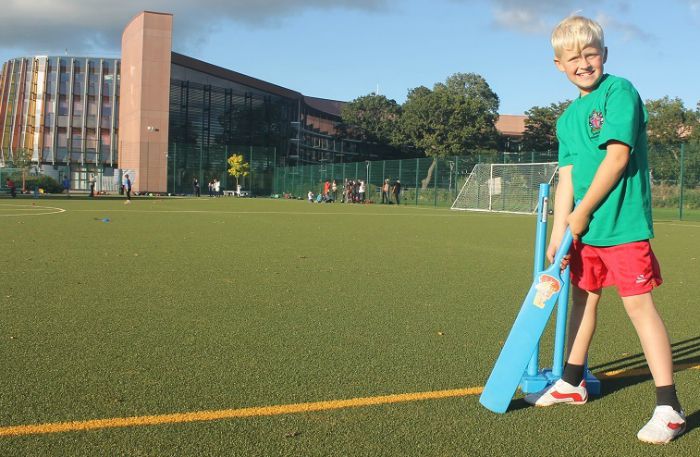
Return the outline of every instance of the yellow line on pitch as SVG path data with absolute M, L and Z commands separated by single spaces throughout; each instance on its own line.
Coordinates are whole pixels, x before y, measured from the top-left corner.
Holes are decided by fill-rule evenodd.
M 181 413 L 92 420 L 0 427 L 0 436 L 17 436 L 91 430 L 109 428 L 154 425 L 252 417 L 300 413 L 397 403 L 475 395 L 482 393 L 483 387 L 468 388 L 370 397 L 272 406 Z
M 633 369 L 623 369 L 607 371 L 607 372 L 594 373 L 595 376 L 601 380 L 608 379 L 620 378 L 637 376 L 650 374 L 649 368 L 635 368 Z M 700 370 L 700 365 L 692 363 L 688 363 L 684 364 L 674 364 L 674 371 L 681 371 L 689 369 Z
M 483 386 L 467 388 L 358 398 L 282 405 L 192 412 L 157 415 L 102 419 L 0 427 L 0 436 L 18 436 L 93 430 L 98 429 L 209 421 L 238 418 L 269 416 L 312 412 L 407 402 L 479 395 L 483 390 Z M 640 369 L 614 370 L 594 374 L 601 379 L 620 378 L 648 374 L 649 370 L 645 368 Z M 689 363 L 673 366 L 676 371 L 691 369 L 700 370 L 700 365 Z

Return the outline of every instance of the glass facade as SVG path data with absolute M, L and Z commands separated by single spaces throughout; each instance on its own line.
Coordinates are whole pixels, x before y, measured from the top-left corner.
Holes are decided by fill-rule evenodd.
M 250 166 L 250 175 L 241 179 L 242 188 L 255 195 L 268 195 L 273 193 L 274 167 L 357 162 L 407 157 L 391 147 L 363 143 L 339 136 L 337 129 L 343 102 L 307 97 L 298 92 L 172 52 L 169 94 L 169 130 L 167 158 L 167 192 L 178 194 L 191 194 L 195 177 L 203 190 L 209 181 L 219 179 L 223 189 L 234 190 L 236 181 L 228 175 L 227 159 L 234 154 L 242 154 Z M 98 180 L 97 189 L 109 192 L 117 191 L 120 179 L 118 147 L 130 147 L 119 143 L 119 119 L 120 59 L 56 56 L 39 56 L 14 59 L 5 63 L 0 81 L 0 164 L 17 165 L 22 158 L 28 158 L 35 171 L 50 175 L 60 181 L 66 176 L 70 176 L 73 189 L 88 189 L 88 176 L 93 172 Z
M 235 183 L 227 172 L 227 158 L 234 154 L 242 154 L 250 166 L 250 175 L 241 182 L 242 187 L 255 195 L 269 195 L 273 190 L 274 167 L 326 163 L 339 163 L 394 158 L 397 151 L 384 147 L 364 144 L 350 139 L 342 139 L 337 135 L 336 126 L 340 121 L 340 107 L 343 102 L 306 97 L 296 92 L 174 53 L 172 55 L 169 111 L 168 192 L 179 194 L 191 193 L 193 180 L 197 178 L 202 189 L 215 178 L 221 182 L 224 189 L 234 189 Z
M 119 67 L 119 59 L 61 56 L 39 56 L 13 59 L 4 63 L 0 83 L 0 164 L 13 165 L 29 159 L 35 171 L 49 175 L 60 181 L 66 176 L 70 176 L 73 189 L 86 189 L 88 175 L 93 172 L 98 178 L 98 190 L 114 191 L 113 169 L 117 166 Z
M 291 121 L 297 118 L 298 103 L 294 100 L 245 86 L 237 82 L 214 76 L 172 63 L 169 106 L 168 191 L 176 193 L 191 193 L 194 178 L 198 179 L 202 188 L 215 178 L 220 180 L 224 189 L 232 189 L 235 184 L 228 175 L 227 158 L 234 154 L 243 154 L 251 169 L 250 175 L 243 186 L 261 192 L 271 189 L 272 168 L 277 161 L 277 156 L 286 153 L 291 133 Z

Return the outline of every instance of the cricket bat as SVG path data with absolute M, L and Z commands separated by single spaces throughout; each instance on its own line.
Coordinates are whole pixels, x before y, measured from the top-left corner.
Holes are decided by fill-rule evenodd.
M 498 413 L 505 413 L 516 391 L 530 359 L 536 348 L 561 291 L 563 279 L 560 265 L 563 258 L 568 252 L 573 240 L 571 231 L 567 228 L 552 265 L 537 275 L 525 299 L 480 397 L 480 403 L 489 410 Z

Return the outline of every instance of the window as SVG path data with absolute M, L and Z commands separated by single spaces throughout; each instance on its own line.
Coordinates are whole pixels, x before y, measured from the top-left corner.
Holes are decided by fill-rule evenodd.
M 58 115 L 60 116 L 64 116 L 68 115 L 68 105 L 67 96 L 65 95 L 61 95 L 59 96 L 58 105 Z
M 87 100 L 88 102 L 87 109 L 89 117 L 90 116 L 96 116 L 97 114 L 97 104 L 96 97 L 94 96 L 89 95 Z
M 67 147 L 67 136 L 66 129 L 64 128 L 58 128 L 57 133 L 57 146 L 59 147 L 63 147 L 63 148 Z
M 63 95 L 67 94 L 68 92 L 68 88 L 70 77 L 70 75 L 66 73 L 61 73 L 59 79 L 59 93 Z
M 102 145 L 105 146 L 109 146 L 111 141 L 110 134 L 110 132 L 105 130 L 101 130 L 101 136 L 100 140 Z
M 55 108 L 54 105 L 54 97 L 52 94 L 48 93 L 44 96 L 45 113 L 54 113 Z
M 96 133 L 97 132 L 93 129 L 88 129 L 86 133 L 86 149 L 91 150 L 97 150 L 98 143 Z
M 81 148 L 82 138 L 82 134 L 81 129 L 78 129 L 74 128 L 73 130 L 72 128 L 71 143 L 71 147 L 74 149 L 79 149 Z
M 103 96 L 102 99 L 101 114 L 103 118 L 107 118 L 111 117 L 112 109 L 111 97 Z
M 74 95 L 73 100 L 73 116 L 82 116 L 83 112 L 83 106 L 82 97 L 78 95 Z
M 113 86 L 112 84 L 113 80 L 111 75 L 106 75 L 103 84 L 102 90 L 102 94 L 107 96 L 111 96 L 113 92 Z
M 44 150 L 53 146 L 52 143 L 52 137 L 51 130 L 45 127 L 44 132 L 44 136 L 43 140 Z

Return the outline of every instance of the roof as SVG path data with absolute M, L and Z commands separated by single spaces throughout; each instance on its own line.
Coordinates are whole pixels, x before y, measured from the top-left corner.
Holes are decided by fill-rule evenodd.
M 296 100 L 301 98 L 305 105 L 311 108 L 335 117 L 340 117 L 342 107 L 349 102 L 306 96 L 296 91 L 221 67 L 187 56 L 172 51 L 172 63 L 186 67 L 221 78 L 229 80 L 249 87 L 281 96 L 287 98 Z M 512 136 L 522 136 L 525 130 L 525 120 L 528 116 L 520 115 L 499 115 L 495 128 L 503 135 Z
M 172 63 L 196 70 L 217 77 L 228 80 L 256 89 L 291 99 L 298 99 L 304 97 L 301 93 L 255 78 L 187 56 L 172 51 L 171 56 Z
M 340 117 L 341 109 L 346 102 L 307 96 L 303 95 L 299 92 L 221 67 L 187 56 L 172 51 L 171 59 L 172 63 L 196 70 L 220 78 L 232 81 L 254 89 L 270 93 L 290 99 L 296 100 L 301 99 L 308 107 L 332 116 Z
M 323 112 L 332 115 L 340 117 L 342 107 L 348 102 L 339 101 L 335 100 L 325 99 L 314 97 L 304 96 L 304 101 L 306 105 L 312 108 Z
M 525 121 L 528 116 L 520 115 L 500 115 L 496 123 L 496 128 L 499 133 L 509 136 L 523 136 L 525 129 Z

